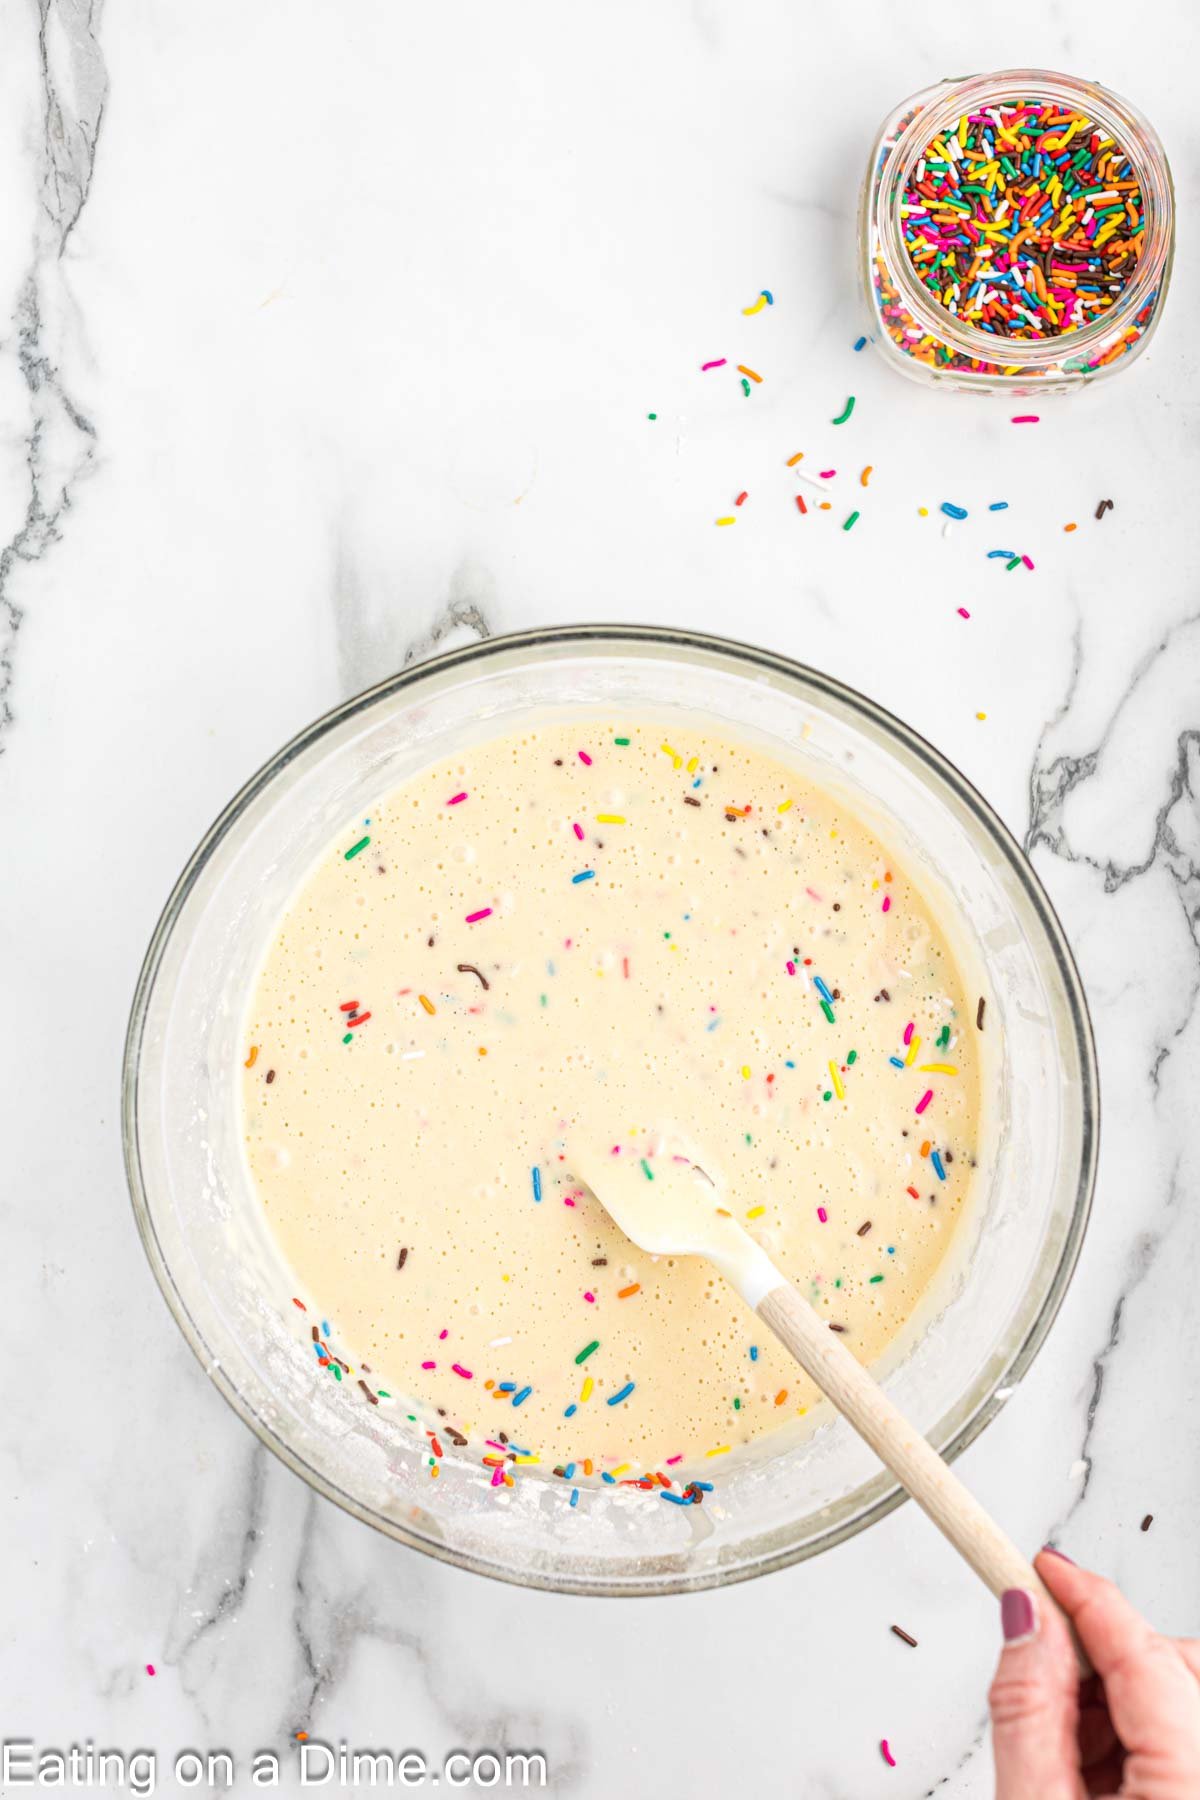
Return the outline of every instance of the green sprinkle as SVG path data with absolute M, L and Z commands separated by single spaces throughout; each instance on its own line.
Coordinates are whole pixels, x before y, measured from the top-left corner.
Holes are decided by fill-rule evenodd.
M 843 525 L 843 531 L 850 531 L 860 516 L 860 512 L 856 510 L 850 513 Z
M 848 1053 L 847 1060 L 847 1064 L 851 1065 L 855 1063 L 857 1059 L 857 1054 L 856 1050 L 852 1050 Z
M 344 854 L 345 860 L 350 860 L 368 846 L 371 841 L 369 835 L 366 835 L 348 850 Z
M 630 745 L 631 739 L 627 737 L 618 737 L 614 739 L 615 746 L 626 747 Z
M 835 1016 L 832 1007 L 828 1001 L 821 1000 L 821 1008 L 827 1019 L 832 1024 L 836 1023 Z
M 349 1044 L 352 1040 L 352 1033 L 347 1032 L 342 1039 L 343 1044 Z
M 826 1102 L 830 1101 L 832 1097 L 832 1091 L 825 1091 L 823 1095 L 823 1100 Z
M 937 1047 L 945 1048 L 948 1045 L 950 1037 L 950 1028 L 948 1024 L 944 1025 L 936 1041 Z
M 740 1410 L 741 1406 L 741 1402 L 740 1398 L 734 1396 L 733 1403 L 733 1410 Z
M 1006 571 L 1010 572 L 1020 564 L 1021 559 L 1018 555 L 1006 564 Z
M 840 1278 L 836 1278 L 834 1284 L 835 1288 L 840 1289 L 842 1285 L 842 1278 L 838 1277 Z
M 544 1008 L 548 1003 L 548 996 L 544 993 L 539 996 L 540 1003 Z
M 342 1380 L 342 1375 L 340 1366 L 335 1362 L 331 1364 L 332 1370 L 336 1380 L 339 1382 Z
M 644 1157 L 641 1161 L 641 1167 L 645 1176 L 649 1180 L 654 1180 L 654 1174 L 647 1161 Z
M 576 1365 L 581 1365 L 599 1346 L 599 1340 L 594 1340 L 587 1345 L 576 1355 L 575 1360 Z
M 657 420 L 658 415 L 652 412 L 647 415 L 649 420 L 653 421 Z
M 881 1274 L 876 1274 L 869 1278 L 871 1284 L 875 1284 L 880 1283 L 884 1280 L 884 1276 Z
M 843 412 L 832 420 L 833 426 L 841 425 L 848 421 L 852 414 L 856 403 L 856 397 L 852 395 L 848 398 Z M 970 208 L 965 209 L 969 212 Z
M 747 379 L 743 378 L 741 383 L 745 396 L 749 397 L 751 390 L 749 381 Z
M 390 1398 L 391 1396 L 389 1391 L 381 1389 L 376 1389 L 378 1396 L 382 1398 Z

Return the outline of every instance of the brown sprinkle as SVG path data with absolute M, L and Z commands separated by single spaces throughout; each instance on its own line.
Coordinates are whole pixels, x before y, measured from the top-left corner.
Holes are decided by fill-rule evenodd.
M 858 1228 L 856 1236 L 863 1237 L 872 1230 L 872 1221 L 867 1220 Z
M 402 1247 L 399 1252 L 397 1266 L 397 1270 L 402 1270 L 406 1263 L 409 1253 L 408 1247 Z
M 358 1384 L 372 1405 L 378 1405 L 378 1400 L 376 1396 L 370 1389 L 366 1382 L 360 1379 Z
M 976 1028 L 981 1032 L 984 1028 L 984 1018 L 986 1002 L 985 997 L 980 996 L 977 1007 L 976 1022 Z
M 319 1342 L 319 1328 L 314 1324 L 311 1329 L 312 1333 L 312 1342 Z
M 700 807 L 701 803 L 699 799 L 689 795 L 684 795 L 684 804 L 696 807 Z
M 476 966 L 466 963 L 456 964 L 457 972 L 465 972 L 474 974 L 477 977 L 485 991 L 489 990 L 490 985 L 488 980 Z
M 1101 520 L 1107 511 L 1113 510 L 1114 504 L 1111 499 L 1102 499 L 1098 505 L 1094 516 L 1096 520 Z
M 276 1072 L 273 1068 L 266 1072 L 265 1080 L 268 1085 L 272 1083 L 275 1079 Z
M 893 1624 L 890 1628 L 893 1634 L 910 1647 L 918 1647 L 918 1641 L 906 1631 L 898 1626 Z
M 600 1267 L 607 1266 L 608 1261 L 607 1257 L 599 1257 L 592 1259 L 592 1267 Z
M 1143 1533 L 1148 1531 L 1153 1521 L 1153 1514 L 1148 1513 L 1141 1522 L 1140 1528 Z
M 830 1322 L 828 1328 L 835 1333 L 843 1334 L 846 1330 L 845 1326 L 837 1323 Z

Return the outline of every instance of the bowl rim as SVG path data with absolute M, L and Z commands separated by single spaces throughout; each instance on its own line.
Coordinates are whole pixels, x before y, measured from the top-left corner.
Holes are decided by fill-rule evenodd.
M 1035 911 L 1061 981 L 1079 1062 L 1081 1090 L 1079 1172 L 1069 1223 L 1050 1285 L 1035 1318 L 993 1386 L 940 1450 L 951 1463 L 972 1443 L 1005 1403 L 996 1396 L 1019 1382 L 1029 1370 L 1059 1311 L 1079 1258 L 1091 1210 L 1098 1160 L 1100 1115 L 1098 1065 L 1085 991 L 1060 920 L 1027 856 L 1001 818 L 957 766 L 905 722 L 846 683 L 783 654 L 714 634 L 672 627 L 608 623 L 546 626 L 492 636 L 418 660 L 325 712 L 293 736 L 242 785 L 203 835 L 174 884 L 151 935 L 135 986 L 122 1058 L 121 1129 L 126 1178 L 140 1240 L 166 1305 L 211 1383 L 259 1441 L 321 1496 L 387 1536 L 446 1564 L 524 1588 L 592 1597 L 654 1597 L 727 1586 L 780 1570 L 840 1544 L 885 1517 L 908 1497 L 897 1484 L 888 1485 L 869 1506 L 801 1543 L 789 1544 L 742 1564 L 712 1563 L 692 1572 L 592 1582 L 538 1569 L 523 1570 L 425 1537 L 378 1513 L 305 1461 L 233 1384 L 211 1351 L 174 1281 L 155 1227 L 142 1174 L 138 1128 L 140 1055 L 149 1004 L 166 950 L 192 889 L 228 831 L 283 770 L 338 726 L 380 702 L 436 676 L 504 655 L 575 646 L 610 653 L 625 645 L 694 651 L 774 674 L 847 708 L 903 747 L 950 789 L 990 837 Z

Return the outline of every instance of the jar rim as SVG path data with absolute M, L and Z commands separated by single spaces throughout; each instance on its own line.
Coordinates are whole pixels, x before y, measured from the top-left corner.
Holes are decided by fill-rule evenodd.
M 894 141 L 878 175 L 879 189 L 888 188 L 886 204 L 880 210 L 879 232 L 893 281 L 911 318 L 961 356 L 1034 373 L 1046 361 L 1086 364 L 1086 352 L 1122 329 L 1160 285 L 1173 242 L 1173 184 L 1165 150 L 1152 125 L 1130 102 L 1098 83 L 1055 71 L 1010 69 L 949 80 L 935 88 Z M 928 143 L 968 106 L 978 111 L 985 100 L 993 103 L 1042 97 L 1079 108 L 1116 139 L 1128 156 L 1141 186 L 1146 224 L 1146 247 L 1130 281 L 1112 308 L 1084 326 L 1050 339 L 1004 339 L 962 321 L 932 298 L 916 274 L 903 239 L 898 207 L 909 177 Z

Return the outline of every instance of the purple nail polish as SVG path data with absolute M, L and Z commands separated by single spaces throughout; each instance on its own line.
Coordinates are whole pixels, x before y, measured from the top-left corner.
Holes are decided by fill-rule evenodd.
M 1032 1596 L 1024 1589 L 1008 1589 L 1001 1595 L 1001 1616 L 1004 1639 L 1009 1644 L 1019 1643 L 1033 1637 L 1037 1629 L 1037 1614 Z
M 1072 1566 L 1076 1566 L 1071 1558 L 1063 1551 L 1052 1545 L 1045 1545 L 1042 1552 L 1056 1557 Z

